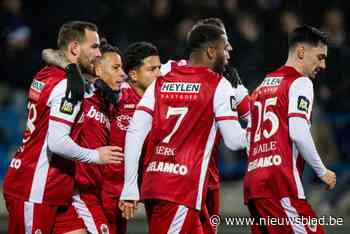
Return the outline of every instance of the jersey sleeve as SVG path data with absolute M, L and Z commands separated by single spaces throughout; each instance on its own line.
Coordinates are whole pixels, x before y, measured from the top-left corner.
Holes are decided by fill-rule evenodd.
M 289 124 L 289 135 L 293 142 L 295 142 L 297 148 L 300 153 L 305 160 L 310 166 L 314 170 L 318 177 L 322 177 L 326 174 L 327 170 L 322 161 L 318 153 L 315 145 L 308 125 L 307 120 L 301 118 L 295 117 L 291 117 L 288 122 Z
M 71 103 L 64 99 L 67 86 L 67 79 L 63 79 L 65 80 L 60 81 L 53 89 L 50 94 L 50 96 L 48 100 L 47 105 L 50 109 L 50 114 L 49 119 L 51 120 L 60 122 L 66 124 L 70 126 L 74 123 L 76 117 L 80 110 L 81 102 L 75 105 Z
M 305 119 L 310 122 L 310 120 L 312 109 L 314 94 L 313 89 L 313 85 L 311 81 L 308 77 L 302 77 L 297 79 L 290 85 L 288 96 L 289 100 L 288 113 L 288 117 L 300 117 Z
M 233 92 L 231 84 L 224 78 L 222 78 L 219 83 L 215 91 L 213 102 L 214 107 L 215 119 L 216 121 L 229 120 L 238 120 L 238 116 L 236 110 L 236 99 Z
M 155 82 L 157 81 L 153 81 L 153 83 L 147 88 L 145 93 L 137 106 L 136 110 L 141 110 L 146 112 L 153 116 L 154 109 L 155 103 Z
M 233 88 L 234 91 L 235 101 L 234 105 L 235 104 L 238 115 L 241 118 L 245 118 L 250 112 L 250 97 L 247 89 L 242 85 L 238 85 L 237 88 Z
M 172 63 L 174 63 L 174 61 L 172 60 L 170 60 L 164 64 L 161 65 L 160 72 L 162 76 L 164 76 L 171 71 Z
M 132 118 L 129 125 L 127 130 L 125 143 L 125 147 L 124 154 L 125 152 L 124 176 L 125 180 L 120 198 L 122 200 L 139 200 L 138 179 L 138 174 L 139 160 L 141 156 L 143 144 L 147 135 L 151 129 L 152 123 L 152 118 L 153 117 L 142 111 L 136 111 Z

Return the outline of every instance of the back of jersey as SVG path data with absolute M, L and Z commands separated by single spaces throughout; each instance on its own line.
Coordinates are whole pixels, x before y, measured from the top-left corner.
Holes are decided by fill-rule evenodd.
M 186 65 L 174 67 L 171 72 L 156 81 L 154 88 L 155 102 L 153 116 L 153 123 L 149 138 L 146 156 L 147 162 L 146 168 L 143 179 L 141 197 L 149 199 L 156 198 L 175 202 L 199 209 L 207 168 L 215 138 L 216 132 L 215 119 L 213 101 L 215 91 L 221 77 L 206 67 L 194 67 Z
M 289 136 L 288 119 L 291 115 L 289 105 L 289 89 L 292 83 L 302 75 L 292 68 L 284 66 L 276 71 L 267 75 L 262 83 L 251 95 L 251 115 L 252 121 L 249 153 L 248 158 L 248 166 L 244 181 L 244 187 L 245 203 L 250 199 L 259 198 L 280 198 L 285 197 L 304 198 L 300 176 L 300 172 L 294 152 L 293 145 Z

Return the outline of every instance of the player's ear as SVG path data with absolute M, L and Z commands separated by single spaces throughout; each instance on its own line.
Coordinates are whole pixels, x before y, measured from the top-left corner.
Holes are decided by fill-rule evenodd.
M 301 46 L 298 46 L 296 50 L 297 56 L 299 59 L 303 59 L 305 55 L 305 47 L 303 45 L 299 45 Z
M 70 42 L 68 46 L 68 49 L 70 53 L 74 56 L 79 56 L 80 52 L 80 45 L 78 41 L 72 41 L 74 42 Z
M 133 82 L 137 81 L 137 75 L 136 70 L 130 70 L 128 73 L 129 78 L 133 81 L 135 81 Z
M 210 60 L 213 60 L 211 59 L 215 58 L 216 54 L 216 49 L 213 47 L 209 46 L 207 49 L 207 55 Z

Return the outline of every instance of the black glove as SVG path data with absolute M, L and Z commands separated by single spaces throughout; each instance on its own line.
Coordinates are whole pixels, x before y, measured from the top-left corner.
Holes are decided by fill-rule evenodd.
M 83 76 L 79 67 L 79 65 L 71 63 L 71 64 L 67 65 L 65 69 L 67 77 L 67 87 L 65 95 L 65 99 L 69 102 L 75 105 L 80 101 L 82 101 L 84 98 L 85 84 L 85 80 Z
M 235 67 L 228 65 L 224 67 L 226 68 L 225 69 L 223 73 L 223 76 L 231 83 L 232 87 L 237 88 L 237 86 L 242 84 L 242 82 L 238 73 L 237 69 Z
M 99 79 L 97 79 L 94 83 L 94 85 L 97 91 L 104 99 L 104 100 L 110 104 L 117 104 L 119 100 L 119 91 L 113 91 L 103 80 Z

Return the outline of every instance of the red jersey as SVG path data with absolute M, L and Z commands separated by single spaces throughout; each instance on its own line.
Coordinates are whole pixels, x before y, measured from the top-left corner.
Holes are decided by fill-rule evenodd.
M 311 114 L 313 98 L 313 93 L 309 93 L 303 92 L 303 80 L 310 81 L 292 67 L 284 66 L 272 73 L 268 74 L 260 86 L 251 94 L 251 113 L 252 123 L 249 154 L 248 157 L 248 168 L 244 180 L 244 191 L 245 203 L 250 199 L 259 198 L 276 198 L 289 197 L 299 199 L 305 198 L 304 192 L 302 187 L 301 178 L 304 161 L 291 139 L 289 135 L 288 118 L 293 116 L 302 117 L 309 121 Z
M 230 103 L 231 87 L 228 81 L 206 67 L 178 66 L 174 65 L 169 73 L 162 78 L 158 78 L 148 90 L 139 104 L 138 109 L 146 111 L 153 115 L 153 122 L 149 137 L 146 154 L 147 164 L 143 176 L 143 180 L 141 188 L 141 199 L 159 199 L 176 202 L 200 210 L 208 169 L 208 165 L 213 151 L 217 130 L 216 121 L 232 119 L 237 119 L 236 114 L 232 111 Z
M 122 84 L 120 94 L 120 99 L 118 103 L 118 108 L 115 115 L 114 115 L 111 120 L 110 145 L 113 145 L 121 147 L 124 150 L 126 131 L 130 121 L 136 109 L 136 107 L 140 100 L 141 96 L 137 94 L 136 90 L 126 82 Z M 116 197 L 119 197 L 123 186 L 124 180 L 124 163 L 119 164 L 107 164 L 104 169 L 104 173 L 103 190 Z
M 73 127 L 80 115 L 80 103 L 74 106 L 64 100 L 67 82 L 65 71 L 55 66 L 47 66 L 39 71 L 33 80 L 29 91 L 28 100 L 28 107 L 29 111 L 27 125 L 25 130 L 22 144 L 12 160 L 4 180 L 4 194 L 19 199 L 36 203 L 45 203 L 51 205 L 66 205 L 71 201 L 73 190 L 74 166 L 74 162 L 54 154 L 49 149 L 47 143 L 48 125 L 49 119 L 63 123 Z
M 95 149 L 104 146 L 109 145 L 110 123 L 110 118 L 109 114 L 112 109 L 110 105 L 105 103 L 105 100 L 95 89 L 94 92 L 84 98 L 84 102 L 82 106 L 83 114 L 83 121 L 79 128 L 81 128 L 80 133 L 75 140 L 80 146 L 91 149 Z M 76 174 L 75 178 L 76 186 L 80 192 L 96 193 L 99 197 L 103 180 L 103 175 L 104 165 L 92 164 L 80 162 L 76 162 Z
M 209 187 L 214 188 L 220 188 L 220 173 L 218 167 L 218 147 L 221 137 L 218 133 L 215 141 L 215 145 L 213 149 L 213 155 L 210 160 L 209 167 L 209 173 L 207 182 Z M 239 117 L 246 117 L 249 113 L 249 97 L 248 93 L 243 92 L 239 92 L 234 88 L 232 88 L 232 96 L 234 97 L 232 105 L 234 105 L 237 110 Z M 181 59 L 183 60 L 176 61 L 170 60 L 165 64 L 161 66 L 161 73 L 163 76 L 172 70 L 173 67 L 180 66 L 184 66 L 188 64 L 187 60 Z

